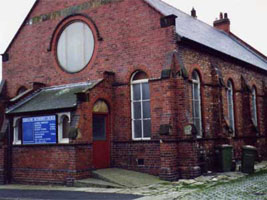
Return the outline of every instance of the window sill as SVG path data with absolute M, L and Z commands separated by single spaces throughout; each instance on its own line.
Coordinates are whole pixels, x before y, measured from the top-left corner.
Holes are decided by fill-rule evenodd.
M 58 144 L 69 144 L 69 139 L 60 139 L 58 142 Z
M 13 145 L 21 145 L 22 144 L 21 141 L 13 141 Z
M 150 138 L 132 138 L 133 141 L 150 141 L 152 139 Z

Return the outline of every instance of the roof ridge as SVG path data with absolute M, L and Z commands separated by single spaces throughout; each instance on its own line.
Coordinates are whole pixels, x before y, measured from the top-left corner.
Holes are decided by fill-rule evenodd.
M 175 7 L 172 5 L 167 3 L 167 2 L 161 0 L 157 0 L 155 1 L 159 1 L 164 4 L 176 10 L 177 10 L 183 14 L 188 16 L 189 17 L 193 19 L 191 20 L 196 20 L 210 27 L 211 28 L 212 28 L 217 31 L 222 32 L 211 25 L 204 21 L 203 21 L 200 19 L 192 17 L 191 15 L 180 9 Z M 148 3 L 150 3 L 146 0 L 144 0 Z
M 176 33 L 181 36 L 181 39 L 188 39 L 191 41 L 193 41 L 219 52 L 223 53 L 224 55 L 228 55 L 243 62 L 250 64 L 260 69 L 267 70 L 267 64 L 266 59 L 257 52 L 258 51 L 251 48 L 242 44 L 225 32 L 216 28 L 213 26 L 201 20 L 194 18 L 190 15 L 179 9 L 161 0 L 143 0 L 158 12 L 165 16 L 173 14 L 177 16 L 176 23 Z
M 6 113 L 8 113 L 16 109 L 22 105 L 26 103 L 39 94 L 42 90 L 43 89 L 39 89 L 35 91 L 31 94 L 22 99 L 13 105 L 9 107 L 6 108 Z
M 92 82 L 96 82 L 99 80 L 92 80 L 94 81 L 89 81 L 83 82 L 73 83 L 58 85 L 51 86 L 42 88 L 42 90 L 51 90 L 56 89 L 54 90 L 58 89 L 62 89 L 71 87 L 75 87 L 87 85 L 94 83 Z

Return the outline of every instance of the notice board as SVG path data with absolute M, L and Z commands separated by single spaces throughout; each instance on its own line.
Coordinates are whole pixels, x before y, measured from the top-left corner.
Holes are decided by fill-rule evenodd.
M 56 115 L 48 115 L 50 116 L 46 116 L 28 117 L 22 118 L 23 142 L 23 144 L 55 144 L 57 141 Z

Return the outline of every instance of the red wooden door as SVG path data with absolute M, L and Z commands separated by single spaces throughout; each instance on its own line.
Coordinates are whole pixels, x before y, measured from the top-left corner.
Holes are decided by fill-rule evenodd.
M 93 164 L 94 168 L 98 169 L 105 168 L 109 168 L 110 166 L 110 138 L 108 122 L 108 114 L 94 114 L 93 117 Z

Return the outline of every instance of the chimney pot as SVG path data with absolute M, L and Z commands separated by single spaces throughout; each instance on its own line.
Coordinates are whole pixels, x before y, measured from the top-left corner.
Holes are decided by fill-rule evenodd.
M 191 16 L 195 18 L 197 18 L 196 11 L 194 8 L 194 6 L 191 11 Z
M 223 13 L 221 11 L 220 15 L 220 19 L 223 19 Z
M 226 13 L 224 13 L 224 18 L 227 19 L 228 19 L 228 14 Z

